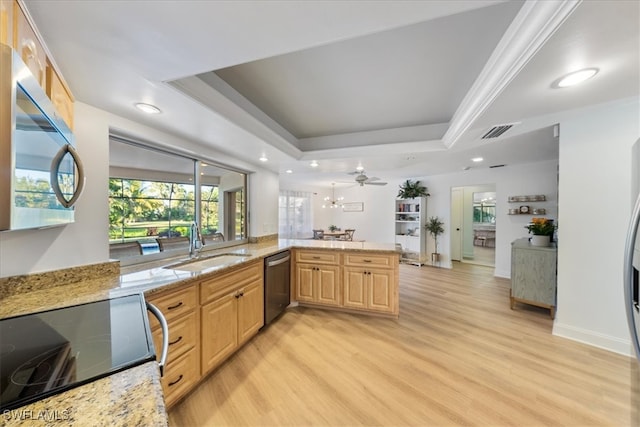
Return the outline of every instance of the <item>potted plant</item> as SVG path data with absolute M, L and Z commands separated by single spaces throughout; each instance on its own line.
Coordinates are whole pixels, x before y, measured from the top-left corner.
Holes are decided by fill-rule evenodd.
M 552 236 L 554 232 L 557 227 L 554 223 L 552 219 L 542 218 L 532 218 L 531 223 L 525 227 L 529 232 L 532 236 L 530 241 L 533 246 L 549 246 Z
M 438 251 L 438 244 L 437 240 L 438 236 L 444 232 L 444 223 L 436 216 L 432 216 L 434 217 L 430 217 L 425 225 L 425 228 L 434 239 L 435 245 L 435 251 L 432 255 L 432 263 L 439 262 L 440 260 L 440 255 Z
M 406 180 L 403 184 L 399 186 L 400 189 L 398 193 L 397 198 L 402 199 L 411 199 L 419 197 L 426 197 L 431 195 L 427 192 L 427 188 L 421 185 L 419 181 Z
M 329 225 L 328 229 L 329 229 L 330 232 L 334 232 L 338 230 L 338 227 L 334 225 Z

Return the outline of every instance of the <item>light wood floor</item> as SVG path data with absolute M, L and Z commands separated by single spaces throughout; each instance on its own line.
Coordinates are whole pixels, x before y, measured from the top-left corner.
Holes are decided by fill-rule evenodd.
M 509 309 L 509 281 L 492 277 L 492 268 L 457 263 L 453 270 L 401 265 L 400 319 L 392 320 L 313 309 L 292 308 L 252 340 L 169 413 L 171 426 L 383 425 L 449 426 L 456 425 L 501 426 L 606 425 L 639 427 L 640 392 L 636 389 L 640 378 L 635 360 L 550 335 L 552 323 L 547 310 L 520 305 L 513 311 Z

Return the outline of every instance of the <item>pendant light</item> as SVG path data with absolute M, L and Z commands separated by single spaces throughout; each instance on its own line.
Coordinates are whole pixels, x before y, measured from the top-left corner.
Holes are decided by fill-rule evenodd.
M 336 200 L 335 193 L 335 183 L 332 183 L 332 196 L 330 197 L 328 196 L 324 198 L 325 203 L 322 206 L 322 208 L 337 208 L 342 206 L 342 205 L 341 201 L 345 198 L 343 197 L 338 197 Z

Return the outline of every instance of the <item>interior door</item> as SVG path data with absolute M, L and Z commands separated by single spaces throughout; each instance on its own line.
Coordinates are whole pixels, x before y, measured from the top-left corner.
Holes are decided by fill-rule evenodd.
M 459 188 L 452 188 L 451 207 L 451 261 L 461 261 L 462 259 L 463 225 L 463 201 L 464 192 L 463 188 L 457 187 Z

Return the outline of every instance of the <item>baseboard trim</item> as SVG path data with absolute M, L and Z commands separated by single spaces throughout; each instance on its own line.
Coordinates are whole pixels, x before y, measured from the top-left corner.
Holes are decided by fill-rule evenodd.
M 554 324 L 552 333 L 553 335 L 579 342 L 599 348 L 627 356 L 633 357 L 633 355 L 630 341 L 584 329 L 556 322 Z
M 510 271 L 505 271 L 496 269 L 495 271 L 494 269 L 494 276 L 497 277 L 508 279 L 511 279 L 510 275 Z

